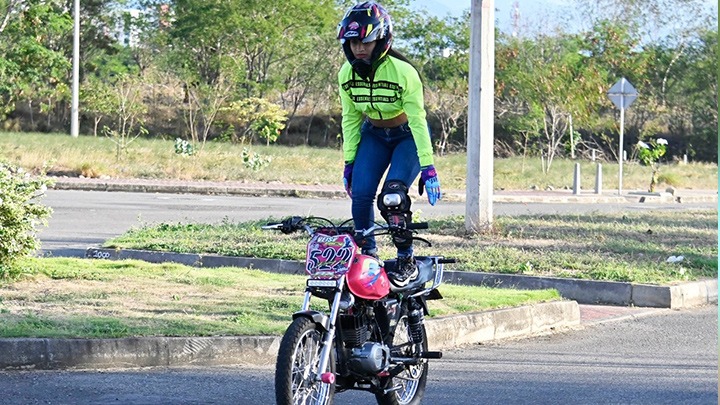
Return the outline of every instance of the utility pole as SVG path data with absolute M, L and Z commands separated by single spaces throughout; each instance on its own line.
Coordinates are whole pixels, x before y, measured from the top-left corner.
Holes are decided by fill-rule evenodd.
M 471 28 L 469 94 L 467 146 L 466 205 L 465 226 L 467 231 L 475 233 L 491 228 L 493 217 L 492 202 L 493 192 L 494 110 L 494 0 L 471 0 Z
M 74 0 L 74 24 L 73 47 L 73 70 L 71 120 L 71 137 L 78 137 L 79 133 L 79 63 L 80 23 L 79 0 Z

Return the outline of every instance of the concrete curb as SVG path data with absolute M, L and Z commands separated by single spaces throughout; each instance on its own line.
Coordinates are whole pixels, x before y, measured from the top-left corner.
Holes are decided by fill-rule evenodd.
M 599 303 L 626 306 L 632 305 L 631 298 L 632 285 L 628 283 L 582 280 L 559 278 L 527 276 L 521 275 L 488 273 L 484 272 L 448 271 L 446 275 L 449 283 L 468 285 L 485 286 L 497 288 L 512 288 L 529 290 L 536 289 L 548 289 L 552 288 L 558 290 L 564 298 L 576 300 L 580 303 L 594 304 Z
M 0 339 L 0 369 L 84 369 L 194 365 L 249 364 L 258 365 L 272 364 L 277 353 L 280 337 L 200 337 L 196 338 L 176 337 L 140 337 L 138 338 L 103 339 L 56 339 L 26 338 Z
M 712 279 L 667 286 L 636 284 L 631 283 L 517 275 L 482 272 L 445 271 L 444 282 L 456 284 L 524 289 L 557 289 L 564 298 L 583 304 L 601 304 L 676 309 L 693 307 L 718 302 L 718 279 Z M 297 261 L 191 254 L 96 248 L 87 248 L 86 257 L 90 258 L 115 260 L 134 259 L 155 263 L 170 261 L 198 267 L 242 267 L 289 274 L 304 274 L 304 263 Z
M 303 262 L 287 260 L 257 258 L 235 257 L 205 254 L 176 253 L 126 249 L 88 248 L 84 257 L 95 259 L 118 260 L 132 259 L 155 263 L 171 262 L 183 264 L 190 266 L 211 268 L 222 267 L 239 267 L 257 269 L 272 272 L 290 274 L 305 274 L 305 266 Z
M 184 184 L 125 183 L 105 182 L 81 182 L 56 180 L 52 188 L 59 190 L 100 191 L 111 192 L 121 191 L 128 192 L 163 193 L 182 194 L 222 194 L 255 197 L 287 197 L 310 198 L 346 198 L 345 190 L 329 190 L 292 188 L 275 188 L 271 185 L 261 188 L 252 185 L 248 186 L 188 183 Z
M 162 181 L 123 179 L 118 180 L 54 178 L 53 188 L 59 190 L 79 190 L 84 191 L 131 192 L 187 194 L 218 194 L 257 197 L 337 198 L 346 198 L 346 193 L 341 187 L 262 184 L 240 184 L 232 182 Z M 718 202 L 717 193 L 713 194 L 690 192 L 686 195 L 665 193 L 630 192 L 625 195 L 597 194 L 588 191 L 575 194 L 568 190 L 538 191 L 496 191 L 493 195 L 493 202 L 514 203 L 623 203 L 631 202 L 648 203 L 687 203 Z M 464 202 L 466 198 L 464 190 L 447 190 L 444 194 L 444 200 L 451 202 Z
M 246 365 L 263 366 L 275 364 L 281 337 L 272 336 L 256 337 L 152 337 L 109 339 L 25 339 L 21 338 L 0 339 L 0 369 L 94 369 L 193 365 L 202 366 L 225 365 Z M 572 301 L 560 301 L 521 307 L 428 319 L 426 322 L 429 342 L 433 351 L 456 346 L 531 335 L 579 325 L 580 313 L 577 303 Z
M 429 320 L 426 326 L 431 350 L 433 350 L 505 339 L 529 336 L 580 325 L 580 310 L 576 301 L 558 301 L 514 308 L 503 309 L 445 317 Z
M 545 289 L 552 288 L 557 289 L 564 298 L 574 300 L 582 304 L 606 304 L 613 305 L 679 309 L 699 306 L 718 302 L 718 279 L 712 279 L 690 282 L 669 286 L 638 284 L 623 282 L 602 281 L 530 276 L 479 272 L 447 271 L 445 275 L 448 283 L 522 289 Z

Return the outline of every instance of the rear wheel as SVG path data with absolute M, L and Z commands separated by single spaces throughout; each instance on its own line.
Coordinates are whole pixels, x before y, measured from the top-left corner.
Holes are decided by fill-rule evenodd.
M 303 317 L 299 317 L 290 325 L 282 338 L 278 352 L 275 375 L 275 382 L 276 404 L 281 405 L 293 405 L 297 404 L 318 405 L 328 405 L 332 404 L 335 388 L 335 384 L 326 384 L 319 380 L 319 375 L 323 373 L 318 371 L 323 333 L 317 325 L 310 319 Z M 335 364 L 334 351 L 331 351 L 327 367 L 323 372 L 335 372 Z
M 376 394 L 377 404 L 384 405 L 419 405 L 425 392 L 428 370 L 428 361 L 422 358 L 417 365 L 407 365 L 401 373 L 392 378 L 386 378 L 382 381 L 383 385 L 386 389 L 393 389 L 393 391 L 383 394 Z M 391 351 L 393 357 L 416 357 L 418 354 L 410 339 L 409 331 L 407 327 L 407 317 L 403 316 L 398 323 Z M 427 351 L 427 337 L 424 324 L 421 325 L 422 341 L 422 351 Z

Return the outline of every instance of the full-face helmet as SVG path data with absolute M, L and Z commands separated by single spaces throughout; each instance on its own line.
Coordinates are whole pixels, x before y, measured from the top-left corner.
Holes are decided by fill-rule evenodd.
M 384 7 L 372 1 L 366 1 L 350 8 L 346 13 L 344 17 L 338 25 L 338 33 L 337 38 L 342 45 L 347 59 L 354 66 L 361 62 L 365 64 L 367 62 L 356 60 L 349 46 L 349 40 L 358 39 L 365 43 L 377 41 L 376 45 L 371 56 L 370 65 L 384 57 L 390 49 L 392 44 L 392 24 L 390 16 L 387 12 Z

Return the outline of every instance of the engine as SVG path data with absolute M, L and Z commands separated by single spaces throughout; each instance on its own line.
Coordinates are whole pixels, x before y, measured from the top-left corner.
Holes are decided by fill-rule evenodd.
M 372 307 L 363 305 L 356 305 L 350 313 L 341 315 L 339 318 L 340 331 L 345 348 L 348 350 L 348 365 L 350 369 L 357 373 L 364 374 L 376 374 L 389 366 L 390 350 L 386 345 L 374 342 L 369 340 L 372 334 L 372 322 L 374 318 L 374 311 Z
M 390 351 L 389 347 L 383 344 L 372 342 L 366 342 L 361 348 L 355 348 L 351 350 L 351 355 L 349 359 L 349 367 L 355 371 L 364 374 L 376 374 L 385 369 L 389 366 L 390 355 Z
M 343 341 L 346 348 L 356 348 L 361 346 L 369 339 L 371 332 L 371 326 L 369 322 L 369 317 L 365 314 L 365 310 L 360 311 L 356 311 L 352 314 L 340 315 L 340 327 Z

